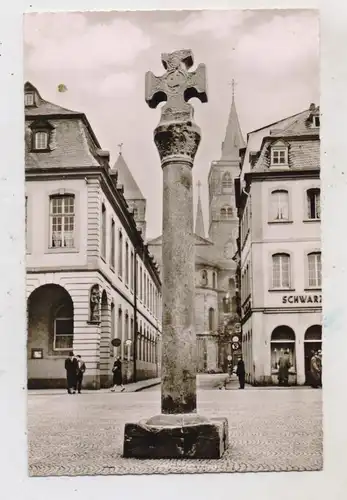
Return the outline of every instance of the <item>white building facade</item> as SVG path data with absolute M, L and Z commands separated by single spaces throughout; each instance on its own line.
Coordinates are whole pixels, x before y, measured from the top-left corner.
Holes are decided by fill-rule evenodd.
M 236 183 L 238 211 L 240 222 L 239 249 L 239 271 L 241 284 L 242 342 L 247 381 L 252 384 L 265 385 L 278 383 L 278 364 L 281 353 L 288 350 L 291 364 L 289 383 L 301 385 L 307 383 L 311 351 L 320 349 L 322 338 L 321 246 L 320 225 L 319 108 L 311 104 L 310 109 L 249 135 L 247 146 L 243 152 L 243 159 L 240 179 Z
M 112 378 L 112 367 L 116 354 L 122 357 L 124 383 L 160 375 L 161 310 L 161 285 L 157 267 L 144 242 L 140 231 L 123 195 L 123 187 L 117 184 L 117 171 L 109 167 L 109 153 L 102 150 L 85 115 L 62 108 L 44 100 L 35 87 L 28 82 L 25 86 L 26 142 L 26 240 L 28 343 L 28 388 L 65 387 L 64 360 L 70 351 L 82 356 L 87 368 L 84 378 L 85 387 L 96 389 L 109 386 Z

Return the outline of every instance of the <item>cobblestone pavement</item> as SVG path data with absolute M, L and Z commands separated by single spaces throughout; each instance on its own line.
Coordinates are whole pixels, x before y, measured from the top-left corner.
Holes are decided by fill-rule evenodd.
M 181 473 L 283 471 L 305 471 L 322 469 L 322 392 L 318 390 L 300 390 L 292 389 L 273 391 L 258 390 L 240 391 L 198 390 L 199 412 L 207 416 L 226 416 L 229 422 L 229 448 L 221 460 L 143 460 L 122 458 L 123 431 L 125 422 L 133 422 L 160 413 L 160 387 L 152 389 L 135 393 L 114 393 L 71 395 L 66 394 L 50 395 L 28 395 L 28 406 L 29 475 L 34 476 L 52 476 Z

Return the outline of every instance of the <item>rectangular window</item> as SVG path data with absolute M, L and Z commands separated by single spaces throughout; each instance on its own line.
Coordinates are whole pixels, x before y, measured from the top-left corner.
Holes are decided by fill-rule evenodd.
M 118 242 L 118 274 L 121 279 L 123 276 L 123 236 L 121 231 L 119 231 Z
M 50 248 L 73 248 L 75 243 L 74 241 L 75 225 L 75 200 L 73 195 L 69 195 L 65 196 L 52 196 L 50 199 Z
M 111 221 L 111 239 L 110 258 L 110 265 L 113 270 L 115 267 L 115 222 L 112 218 Z
M 290 288 L 290 259 L 289 255 L 285 254 L 277 254 L 272 257 L 273 263 L 273 288 Z
M 25 102 L 25 106 L 33 106 L 34 104 L 34 94 L 32 92 L 28 92 L 27 94 L 26 92 L 24 98 Z
M 314 189 L 309 189 L 307 192 L 308 214 L 308 219 L 320 219 L 320 191 L 319 187 Z
M 271 152 L 271 164 L 274 165 L 283 165 L 287 164 L 287 149 L 273 149 Z
M 134 288 L 134 255 L 133 251 L 131 251 L 130 258 L 130 287 L 132 291 Z
M 64 350 L 71 349 L 73 345 L 73 320 L 70 318 L 56 318 L 54 322 L 54 343 L 53 350 Z
M 313 253 L 308 255 L 308 275 L 309 287 L 321 288 L 321 253 L 317 252 L 318 253 Z
M 126 242 L 125 247 L 125 281 L 126 285 L 129 285 L 129 247 L 128 242 Z
M 101 255 L 105 260 L 106 258 L 106 232 L 107 228 L 106 213 L 106 208 L 104 204 L 102 204 L 101 213 Z
M 34 146 L 35 150 L 47 150 L 48 148 L 48 133 L 46 132 L 36 132 L 35 135 L 35 141 Z
M 140 292 L 140 300 L 143 301 L 143 275 L 142 266 L 140 266 L 140 284 L 139 288 Z
M 289 199 L 288 192 L 284 190 L 280 190 L 271 192 L 271 220 L 276 221 L 289 221 Z
M 145 270 L 143 275 L 144 283 L 144 305 L 147 306 L 147 278 L 145 272 Z

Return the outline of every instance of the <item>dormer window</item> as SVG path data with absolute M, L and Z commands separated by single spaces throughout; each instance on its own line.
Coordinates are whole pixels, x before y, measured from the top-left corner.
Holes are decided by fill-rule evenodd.
M 24 98 L 25 102 L 25 106 L 33 106 L 34 104 L 34 93 L 32 92 L 26 92 Z
M 48 132 L 43 131 L 39 131 L 34 134 L 34 149 L 37 150 L 47 150 L 48 148 Z
M 271 147 L 271 166 L 273 167 L 277 167 L 281 168 L 284 167 L 288 167 L 288 145 L 281 140 L 280 141 L 276 141 Z
M 54 127 L 49 121 L 37 120 L 32 123 L 29 127 L 32 132 L 32 150 L 41 152 L 46 151 L 46 152 L 50 151 L 55 148 L 52 143 L 53 139 Z
M 285 148 L 281 149 L 273 149 L 271 153 L 271 164 L 274 165 L 285 165 L 288 163 L 287 156 L 287 149 Z

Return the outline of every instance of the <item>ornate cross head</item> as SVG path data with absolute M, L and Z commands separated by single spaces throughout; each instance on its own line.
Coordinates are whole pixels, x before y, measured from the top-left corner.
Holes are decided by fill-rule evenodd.
M 180 50 L 170 53 L 164 53 L 161 57 L 163 66 L 166 70 L 165 74 L 159 77 L 155 76 L 152 72 L 146 72 L 145 89 L 145 99 L 150 108 L 156 108 L 159 103 L 167 101 L 162 110 L 161 122 L 170 121 L 180 121 L 191 120 L 193 117 L 193 108 L 188 102 L 191 98 L 196 97 L 203 103 L 207 102 L 206 68 L 204 64 L 199 64 L 196 70 L 192 72 L 187 71 L 193 66 L 193 55 L 191 49 Z

